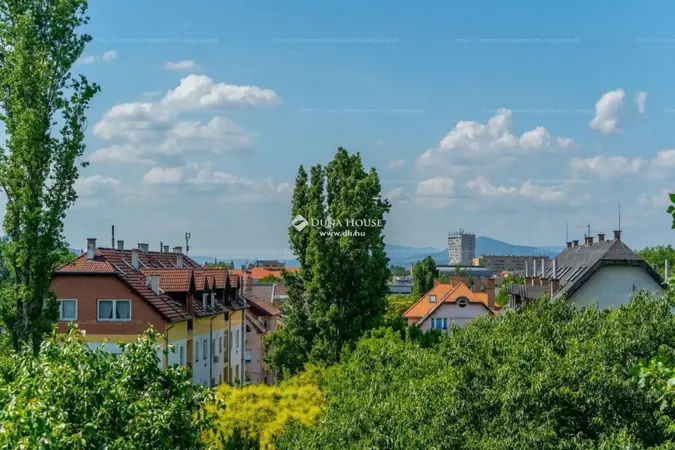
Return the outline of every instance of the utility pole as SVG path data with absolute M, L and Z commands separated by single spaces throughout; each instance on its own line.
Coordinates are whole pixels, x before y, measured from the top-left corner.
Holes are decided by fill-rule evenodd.
M 187 255 L 190 249 L 189 245 L 189 241 L 191 237 L 191 233 L 187 232 L 185 234 L 185 239 L 186 247 L 185 251 L 186 255 Z
M 587 228 L 587 233 L 585 237 L 590 237 L 591 235 L 591 226 L 590 224 L 588 225 L 584 225 L 577 227 L 580 228 Z

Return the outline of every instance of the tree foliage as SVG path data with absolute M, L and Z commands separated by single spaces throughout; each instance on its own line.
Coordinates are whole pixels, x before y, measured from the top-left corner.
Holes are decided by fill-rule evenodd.
M 431 256 L 428 256 L 421 261 L 419 261 L 414 265 L 412 275 L 413 279 L 412 296 L 419 298 L 433 288 L 435 277 L 436 279 L 437 273 L 436 264 L 434 260 Z
M 250 385 L 239 387 L 223 385 L 216 390 L 215 399 L 204 407 L 211 426 L 203 431 L 203 441 L 210 449 L 251 449 L 274 450 L 273 440 L 280 437 L 289 423 L 296 422 L 306 427 L 315 427 L 320 414 L 323 398 L 318 386 L 323 369 L 309 366 L 308 370 L 277 385 Z
M 0 119 L 4 124 L 7 136 L 0 157 L 0 184 L 7 201 L 3 226 L 7 237 L 1 252 L 10 275 L 0 291 L 0 314 L 12 337 L 14 347 L 18 349 L 22 341 L 31 340 L 34 352 L 38 350 L 43 334 L 49 332 L 58 315 L 58 305 L 48 287 L 60 252 L 66 247 L 63 235 L 63 219 L 76 198 L 74 183 L 78 177 L 77 167 L 84 150 L 85 114 L 90 101 L 99 89 L 97 85 L 89 83 L 84 76 L 72 77 L 71 69 L 91 39 L 89 35 L 77 33 L 78 28 L 88 22 L 86 0 L 4 0 L 0 5 Z
M 631 375 L 631 367 L 659 351 L 674 357 L 675 322 L 668 300 L 656 300 L 641 292 L 630 304 L 616 309 L 575 308 L 562 302 L 534 301 L 518 312 L 509 312 L 500 317 L 480 317 L 461 330 L 456 328 L 437 345 L 425 348 L 414 339 L 404 339 L 392 330 L 371 333 L 371 337 L 360 341 L 355 351 L 327 372 L 322 388 L 325 393 L 324 415 L 316 429 L 292 424 L 276 445 L 280 449 L 342 449 L 375 448 L 401 449 L 416 448 L 458 449 L 545 448 L 568 449 L 664 448 L 674 436 L 662 419 L 666 413 L 659 408 L 652 393 L 638 388 L 638 380 Z
M 637 253 L 651 265 L 657 264 L 659 274 L 663 276 L 665 275 L 665 261 L 670 259 L 671 265 L 675 265 L 675 248 L 671 244 L 667 245 L 663 245 L 644 248 Z
M 410 275 L 410 274 L 409 270 L 401 266 L 393 265 L 390 270 L 391 272 L 391 276 L 396 277 L 404 277 Z
M 273 283 L 281 281 L 281 279 L 272 274 L 270 274 L 263 277 L 261 278 L 257 281 L 268 283 Z
M 83 340 L 83 333 L 73 327 L 67 334 L 54 334 L 43 342 L 41 351 L 37 357 L 27 351 L 9 356 L 5 354 L 0 367 L 0 442 L 0 448 L 60 449 L 118 449 L 149 448 L 156 449 L 201 448 L 200 433 L 206 423 L 198 413 L 200 404 L 208 397 L 200 387 L 192 386 L 187 368 L 175 367 L 163 370 L 159 366 L 155 331 L 150 329 L 134 343 L 123 345 L 123 353 L 115 358 L 101 349 L 91 350 Z
M 383 238 L 384 217 L 391 207 L 388 201 L 382 198 L 379 178 L 375 170 L 365 171 L 359 154 L 350 154 L 343 148 L 339 148 L 333 160 L 324 167 L 320 165 L 311 168 L 309 179 L 303 167 L 299 168 L 293 199 L 291 213 L 292 218 L 299 214 L 318 226 L 308 226 L 301 231 L 289 226 L 289 244 L 301 265 L 301 269 L 293 274 L 284 274 L 288 298 L 284 305 L 284 326 L 266 341 L 271 346 L 267 359 L 277 369 L 297 372 L 305 362 L 330 363 L 338 361 L 344 346 L 352 344 L 367 330 L 373 327 L 384 311 L 390 273 Z
M 411 295 L 397 294 L 392 294 L 387 297 L 386 309 L 384 318 L 387 323 L 390 323 L 397 320 L 402 319 L 402 315 L 414 304 L 420 299 Z
M 503 307 L 507 305 L 509 299 L 508 288 L 509 284 L 524 284 L 525 280 L 524 276 L 518 275 L 509 274 L 503 277 L 501 286 L 495 298 L 496 304 Z

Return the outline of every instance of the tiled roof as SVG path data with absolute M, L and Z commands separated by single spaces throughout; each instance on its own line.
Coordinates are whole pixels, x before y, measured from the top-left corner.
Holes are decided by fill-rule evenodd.
M 247 270 L 247 276 L 251 276 L 255 280 L 261 279 L 267 276 L 272 275 L 280 279 L 282 278 L 281 271 L 279 270 L 269 270 L 262 267 L 255 267 Z M 300 269 L 297 267 L 288 267 L 284 269 L 288 272 L 294 272 Z
M 286 285 L 282 282 L 273 283 L 261 282 L 254 280 L 251 286 L 246 289 L 250 288 L 249 295 L 269 302 L 273 301 L 275 299 L 283 298 L 286 294 Z
M 261 334 L 266 332 L 267 330 L 257 318 L 250 310 L 246 310 L 246 317 L 252 324 L 257 330 Z
M 495 312 L 500 308 L 495 307 L 492 311 L 489 307 L 487 293 L 481 292 L 474 292 L 462 282 L 454 285 L 448 284 L 439 284 L 426 293 L 423 297 L 404 313 L 404 317 L 411 319 L 417 319 L 419 324 L 423 322 L 437 309 L 444 303 L 454 303 L 461 297 L 465 297 L 471 303 L 478 303 L 482 305 L 490 311 Z M 436 300 L 433 304 L 428 300 L 431 295 L 436 295 Z
M 64 273 L 114 273 L 115 269 L 111 264 L 106 261 L 97 260 L 93 261 L 86 261 L 86 256 L 84 256 L 86 264 L 82 262 L 82 256 L 77 258 L 69 263 L 64 265 L 57 269 L 57 272 Z
M 250 295 L 245 293 L 243 295 L 249 305 L 255 308 L 260 311 L 261 315 L 266 315 L 271 316 L 280 315 L 281 311 L 269 302 L 262 299 L 256 298 Z
M 193 269 L 186 268 L 184 269 L 156 269 L 145 269 L 141 271 L 145 276 L 155 275 L 159 276 L 160 289 L 166 292 L 185 292 L 189 291 L 191 282 L 193 275 Z

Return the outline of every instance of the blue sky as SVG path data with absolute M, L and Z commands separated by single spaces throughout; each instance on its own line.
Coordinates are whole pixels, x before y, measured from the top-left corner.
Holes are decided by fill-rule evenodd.
M 675 59 L 675 35 L 667 19 L 675 12 L 675 4 L 657 1 L 642 5 L 631 2 L 516 2 L 412 2 L 408 1 L 276 2 L 165 1 L 91 2 L 89 32 L 94 38 L 76 69 L 103 87 L 90 108 L 87 155 L 91 163 L 77 183 L 81 198 L 67 218 L 66 234 L 73 247 L 83 247 L 87 237 L 97 237 L 108 245 L 111 223 L 128 246 L 143 242 L 182 245 L 184 232 L 191 231 L 193 254 L 238 258 L 257 257 L 288 257 L 286 236 L 291 190 L 298 166 L 328 162 L 338 145 L 361 154 L 366 165 L 378 168 L 384 192 L 394 204 L 385 229 L 388 243 L 443 248 L 449 231 L 461 228 L 509 242 L 528 245 L 564 245 L 566 221 L 572 237 L 583 237 L 580 225 L 591 224 L 592 232 L 609 232 L 617 226 L 617 208 L 621 201 L 625 241 L 635 247 L 673 242 L 664 190 L 674 189 L 675 151 L 672 123 L 675 118 L 675 93 L 670 80 Z

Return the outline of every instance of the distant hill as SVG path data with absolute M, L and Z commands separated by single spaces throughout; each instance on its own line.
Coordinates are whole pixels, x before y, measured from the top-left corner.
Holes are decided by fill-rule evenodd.
M 525 256 L 548 256 L 552 257 L 562 251 L 562 247 L 549 246 L 535 247 L 511 244 L 484 236 L 477 236 L 476 241 L 476 255 L 502 255 Z M 447 249 L 441 249 L 429 247 L 411 247 L 393 244 L 386 244 L 386 249 L 391 265 L 409 266 L 431 255 L 438 265 L 447 265 Z M 255 261 L 254 255 L 249 259 L 233 259 L 225 257 L 215 257 L 189 256 L 200 264 L 214 262 L 214 259 L 227 262 L 233 261 L 236 269 Z M 300 265 L 297 260 L 285 260 L 287 267 L 296 267 Z

